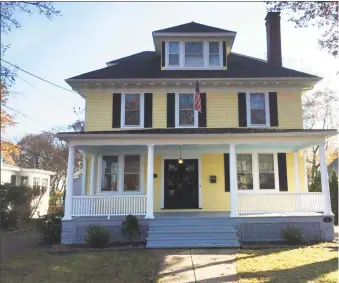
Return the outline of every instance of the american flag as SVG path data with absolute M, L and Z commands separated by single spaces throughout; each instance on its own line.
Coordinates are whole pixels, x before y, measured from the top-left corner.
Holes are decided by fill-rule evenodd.
M 194 103 L 194 109 L 199 112 L 202 113 L 201 104 L 201 99 L 199 87 L 199 83 L 197 79 L 196 86 L 195 100 Z

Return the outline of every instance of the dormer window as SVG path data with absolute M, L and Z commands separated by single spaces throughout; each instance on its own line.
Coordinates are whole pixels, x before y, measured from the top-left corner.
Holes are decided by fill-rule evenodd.
M 171 66 L 179 66 L 179 42 L 175 41 L 177 42 L 173 41 L 175 42 L 169 42 L 168 45 L 168 65 Z
M 221 66 L 221 58 L 220 54 L 221 46 L 220 42 L 209 42 L 209 66 Z
M 226 66 L 223 62 L 223 49 L 221 41 L 201 41 L 183 40 L 181 41 L 170 41 L 166 42 L 165 55 L 165 68 L 170 70 L 171 69 L 175 70 L 182 69 L 222 69 Z
M 204 65 L 204 57 L 203 42 L 185 42 L 185 67 L 203 67 Z

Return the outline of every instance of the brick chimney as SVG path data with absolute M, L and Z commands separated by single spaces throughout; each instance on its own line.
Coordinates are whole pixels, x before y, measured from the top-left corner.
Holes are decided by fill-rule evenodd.
M 280 18 L 280 12 L 268 12 L 265 18 L 266 24 L 267 47 L 267 62 L 273 65 L 278 66 L 282 66 L 282 62 L 281 41 Z

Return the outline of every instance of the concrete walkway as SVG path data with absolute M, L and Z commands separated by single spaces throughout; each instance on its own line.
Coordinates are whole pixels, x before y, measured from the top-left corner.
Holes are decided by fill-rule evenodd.
M 196 249 L 192 250 L 162 250 L 161 252 L 164 258 L 164 261 L 160 269 L 158 277 L 158 283 L 210 283 L 233 282 L 237 282 L 235 263 L 236 250 L 222 249 L 207 249 L 201 250 Z

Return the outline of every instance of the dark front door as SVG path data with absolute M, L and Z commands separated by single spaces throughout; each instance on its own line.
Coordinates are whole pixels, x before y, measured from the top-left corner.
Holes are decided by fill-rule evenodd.
M 185 159 L 183 164 L 178 164 L 178 160 L 165 160 L 164 165 L 165 165 L 164 172 L 164 188 L 165 198 L 164 202 L 165 208 L 170 209 L 191 209 L 198 208 L 198 198 L 199 200 L 198 191 L 198 159 Z

